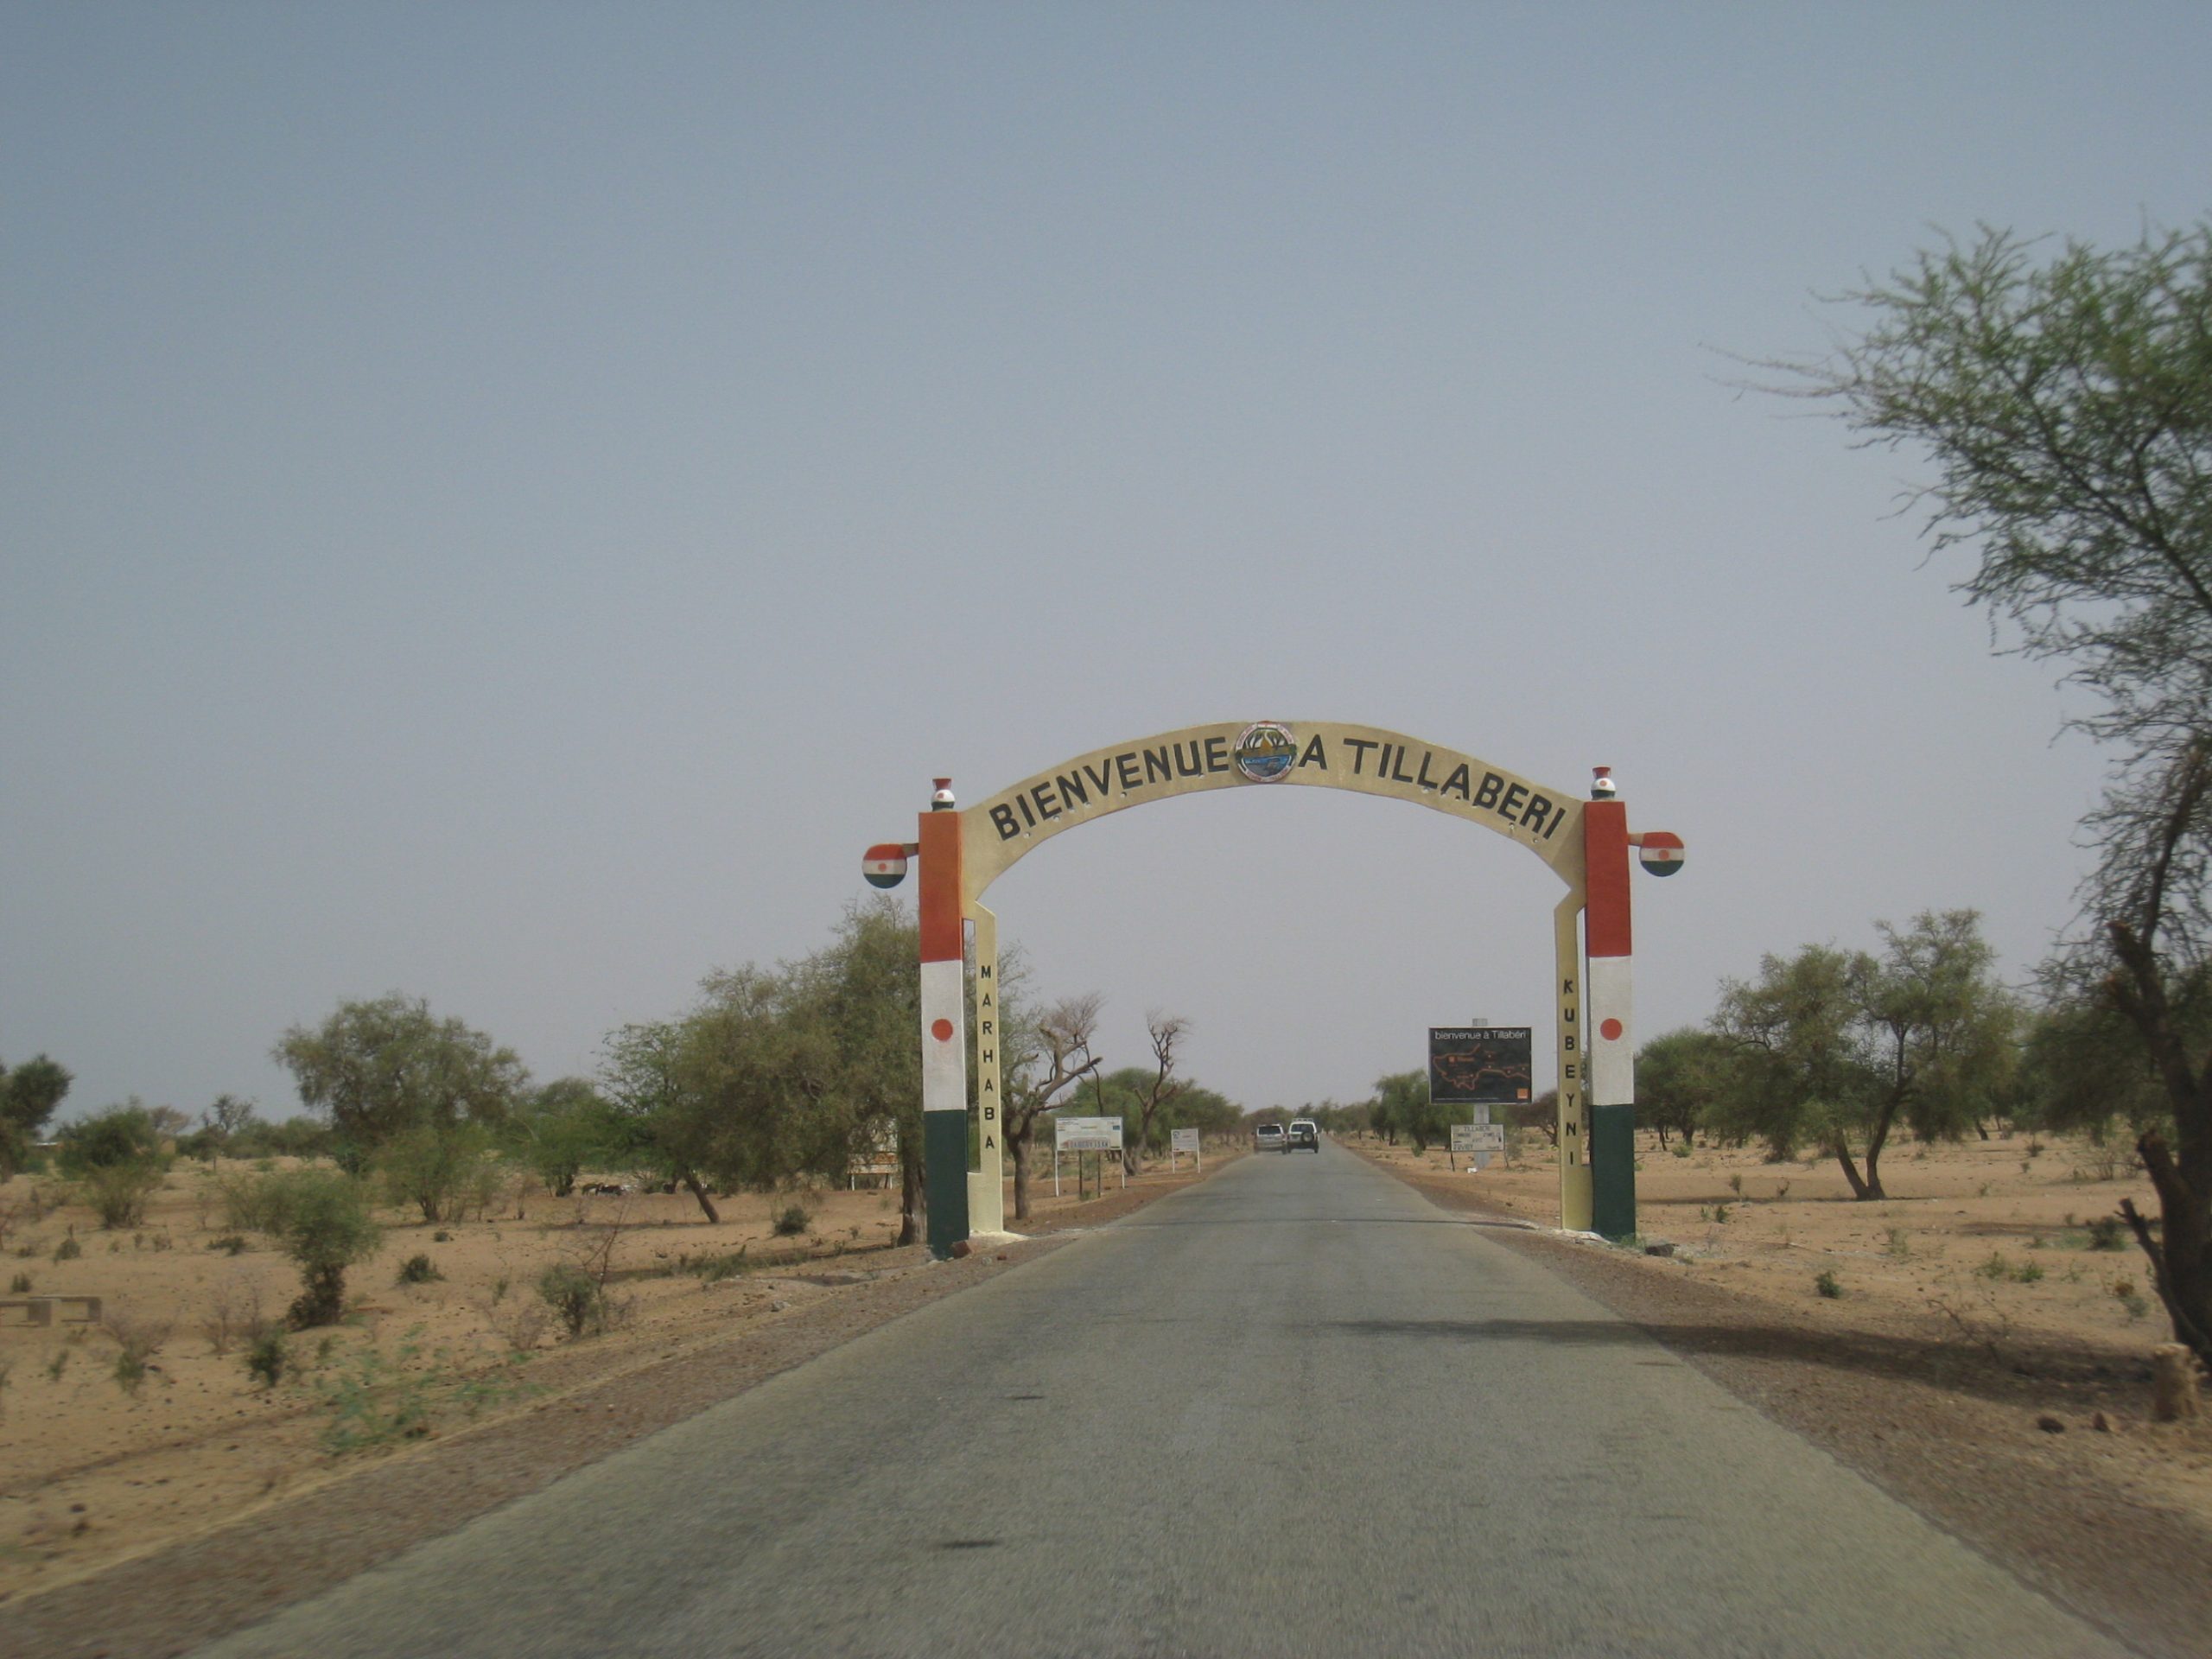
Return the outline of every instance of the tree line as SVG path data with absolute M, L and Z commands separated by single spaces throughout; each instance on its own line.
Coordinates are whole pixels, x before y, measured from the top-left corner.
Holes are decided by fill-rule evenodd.
M 344 1002 L 321 1022 L 288 1028 L 271 1053 L 291 1075 L 308 1116 L 270 1123 L 249 1103 L 225 1095 L 195 1121 L 173 1108 L 129 1101 L 62 1127 L 56 1155 L 111 1225 L 134 1224 L 171 1157 L 325 1157 L 431 1224 L 481 1212 L 518 1169 L 565 1198 L 588 1171 L 616 1173 L 692 1197 L 708 1222 L 720 1221 L 719 1196 L 844 1180 L 855 1166 L 887 1153 L 900 1171 L 902 1244 L 923 1232 L 918 933 L 912 914 L 884 898 L 849 907 L 823 948 L 796 961 L 711 971 L 689 1007 L 664 1020 L 626 1024 L 606 1038 L 597 1075 L 536 1083 L 512 1049 L 406 993 Z M 1000 1024 L 1007 1145 L 1015 1171 L 1017 1219 L 1028 1217 L 1031 1145 L 1052 1111 L 1067 1109 L 1125 1117 L 1132 1173 L 1181 1126 L 1219 1131 L 1237 1122 L 1241 1109 L 1186 1076 L 1182 1049 L 1191 1022 L 1158 1012 L 1148 1017 L 1146 1062 L 1107 1071 L 1095 1050 L 1103 998 L 1096 994 L 1039 1004 L 1018 949 L 1001 965 Z M 0 1076 L 0 1179 L 35 1162 L 35 1144 L 71 1086 L 67 1071 L 43 1055 Z

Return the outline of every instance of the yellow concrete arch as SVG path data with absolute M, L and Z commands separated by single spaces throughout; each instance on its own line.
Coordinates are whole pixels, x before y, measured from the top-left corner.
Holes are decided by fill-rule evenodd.
M 1545 786 L 1452 748 L 1381 728 L 1325 722 L 1263 721 L 1194 726 L 1077 756 L 961 811 L 963 899 L 976 899 L 1008 868 L 1048 838 L 1109 813 L 1155 800 L 1225 787 L 1319 786 L 1403 799 L 1466 819 L 1529 848 L 1574 892 L 1583 885 L 1583 803 L 1573 792 Z M 1277 734 L 1287 738 L 1294 755 L 1285 756 Z
M 1560 1082 L 1559 1143 L 1562 1221 L 1571 1229 L 1589 1227 L 1591 1209 L 1587 1108 L 1578 1031 L 1582 1001 L 1576 918 L 1586 904 L 1584 802 L 1575 792 L 1544 785 L 1454 749 L 1379 728 L 1325 722 L 1241 721 L 1191 727 L 1084 753 L 960 810 L 960 912 L 973 925 L 976 985 L 993 986 L 997 970 L 995 917 L 980 900 L 993 881 L 1037 846 L 1071 828 L 1149 802 L 1223 788 L 1325 787 L 1400 799 L 1463 818 L 1526 847 L 1568 888 L 1554 910 L 1556 1034 Z M 970 1216 L 982 1232 L 1002 1227 L 996 1103 L 1001 1082 L 994 1023 L 986 1027 L 980 1014 L 976 1051 L 978 1093 L 983 1109 L 984 1167 L 969 1177 Z

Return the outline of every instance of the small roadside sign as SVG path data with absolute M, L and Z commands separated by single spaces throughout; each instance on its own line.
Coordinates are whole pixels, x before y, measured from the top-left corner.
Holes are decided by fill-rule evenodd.
M 1470 1123 L 1451 1125 L 1451 1150 L 1455 1154 L 1471 1154 L 1480 1152 L 1502 1153 L 1504 1148 L 1504 1126 L 1496 1124 Z
M 1174 1169 L 1176 1160 L 1180 1154 L 1188 1154 L 1198 1161 L 1198 1166 L 1202 1169 L 1202 1161 L 1199 1129 L 1195 1127 L 1173 1128 L 1171 1133 L 1171 1171 Z

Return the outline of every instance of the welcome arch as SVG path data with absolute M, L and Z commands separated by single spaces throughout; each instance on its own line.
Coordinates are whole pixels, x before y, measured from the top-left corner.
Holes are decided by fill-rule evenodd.
M 1628 848 L 1637 842 L 1680 850 L 1672 835 L 1632 836 L 1603 767 L 1589 799 L 1535 782 L 1454 749 L 1381 728 L 1324 722 L 1257 721 L 1195 726 L 1079 755 L 962 810 L 942 778 L 913 842 L 869 848 L 865 868 L 877 885 L 893 885 L 918 855 L 925 1147 L 931 1249 L 942 1257 L 973 1232 L 1003 1230 L 1001 1091 L 996 1027 L 998 956 L 995 916 L 981 900 L 992 882 L 1046 840 L 1110 813 L 1181 795 L 1222 788 L 1325 787 L 1401 799 L 1467 820 L 1527 848 L 1566 887 L 1554 911 L 1559 1175 L 1562 1226 L 1619 1236 L 1634 1232 L 1632 994 Z M 982 1167 L 967 1170 L 966 933 L 972 927 L 976 1017 L 974 1046 Z M 1583 972 L 1579 931 L 1587 938 L 1588 972 Z

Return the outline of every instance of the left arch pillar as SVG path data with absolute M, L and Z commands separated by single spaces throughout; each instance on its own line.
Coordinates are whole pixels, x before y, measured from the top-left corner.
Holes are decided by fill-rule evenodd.
M 938 810 L 920 814 L 918 845 L 920 861 L 918 909 L 923 1141 L 927 1243 L 931 1256 L 944 1260 L 969 1234 L 965 977 L 962 908 L 962 842 L 960 817 L 954 810 Z

